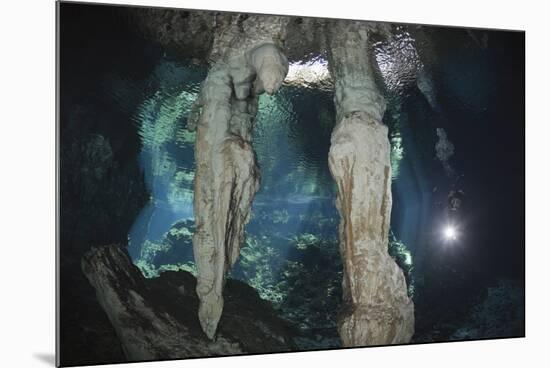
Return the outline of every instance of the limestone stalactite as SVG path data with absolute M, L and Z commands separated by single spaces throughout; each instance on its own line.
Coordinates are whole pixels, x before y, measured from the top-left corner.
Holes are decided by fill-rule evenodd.
M 259 187 L 260 176 L 251 142 L 252 130 L 257 109 L 258 95 L 264 92 L 272 95 L 279 89 L 288 71 L 288 61 L 281 51 L 287 19 L 279 17 L 224 15 L 218 21 L 210 54 L 211 67 L 189 119 L 189 126 L 197 130 L 195 149 L 196 167 L 194 205 L 196 228 L 193 240 L 194 254 L 198 272 L 197 293 L 200 299 L 199 318 L 203 331 L 213 340 L 223 308 L 222 294 L 226 273 L 237 260 L 244 235 L 244 226 L 248 221 L 253 198 Z
M 337 113 L 337 123 L 332 133 L 329 160 L 330 171 L 337 184 L 337 207 L 341 217 L 339 230 L 341 255 L 344 267 L 343 296 L 343 307 L 339 316 L 338 329 L 344 346 L 382 345 L 409 342 L 414 332 L 414 306 L 407 294 L 406 282 L 402 271 L 388 253 L 388 237 L 392 201 L 391 186 L 390 147 L 387 127 L 381 123 L 386 104 L 375 83 L 374 62 L 369 47 L 369 37 L 375 32 L 385 31 L 365 22 L 333 21 L 326 24 L 330 70 L 335 83 L 335 101 Z

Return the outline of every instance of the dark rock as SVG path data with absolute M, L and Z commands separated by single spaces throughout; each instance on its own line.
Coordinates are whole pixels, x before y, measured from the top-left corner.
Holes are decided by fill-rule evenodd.
M 96 291 L 96 296 L 114 328 L 127 360 L 181 359 L 195 357 L 290 351 L 295 349 L 293 338 L 294 330 L 288 323 L 277 316 L 269 303 L 261 299 L 253 288 L 239 281 L 228 280 L 225 290 L 225 306 L 216 340 L 211 342 L 202 331 L 197 316 L 199 302 L 195 292 L 196 278 L 186 271 L 164 272 L 158 278 L 146 279 L 131 261 L 125 249 L 117 245 L 92 248 L 82 259 L 82 270 Z
M 216 12 L 205 11 L 199 12 L 192 12 L 193 16 L 189 16 L 189 12 L 183 9 L 155 8 L 143 8 L 131 8 L 130 12 L 132 15 L 130 22 L 135 21 L 138 26 L 146 37 L 150 38 L 174 50 L 183 57 L 192 58 L 196 60 L 205 60 L 213 42 L 213 31 L 217 24 L 221 23 L 231 15 L 227 14 L 220 14 Z
M 496 285 L 488 288 L 486 297 L 472 308 L 467 319 L 449 337 L 450 340 L 463 340 L 487 338 L 501 338 L 525 336 L 525 310 L 523 301 L 525 300 L 524 287 L 522 284 L 511 280 L 504 279 L 499 281 Z
M 72 275 L 63 279 L 61 291 L 59 327 L 60 347 L 60 362 L 62 366 L 101 364 L 107 364 L 113 362 L 123 362 L 125 358 L 121 345 L 109 320 L 95 297 L 94 290 L 87 281 L 80 269 L 72 266 L 61 265 L 61 275 Z

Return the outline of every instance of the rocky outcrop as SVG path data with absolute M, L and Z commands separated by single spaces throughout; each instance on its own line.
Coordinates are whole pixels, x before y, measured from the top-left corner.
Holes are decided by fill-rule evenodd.
M 254 27 L 263 26 L 258 23 L 261 16 L 246 14 L 237 14 L 215 11 L 202 11 L 171 8 L 141 8 L 124 8 L 124 14 L 131 26 L 147 38 L 152 39 L 182 58 L 190 59 L 195 63 L 206 63 L 212 54 L 212 48 L 216 35 L 219 35 L 218 28 L 237 22 L 243 24 L 254 32 Z M 324 43 L 323 20 L 309 17 L 280 17 L 279 20 L 285 21 L 281 28 L 276 24 L 275 33 L 282 29 L 285 43 L 279 45 L 288 59 L 294 62 L 304 60 L 304 57 L 322 53 Z M 247 35 L 252 39 L 262 37 L 261 33 Z M 267 33 L 265 39 L 271 42 L 270 38 L 273 33 Z
M 288 71 L 288 61 L 280 50 L 281 41 L 284 37 L 285 17 L 245 16 L 235 15 L 217 27 L 210 56 L 212 65 L 189 119 L 189 128 L 197 130 L 195 148 L 196 168 L 194 198 L 194 208 L 196 228 L 193 240 L 195 262 L 198 270 L 197 293 L 200 299 L 199 317 L 203 331 L 213 340 L 223 308 L 222 290 L 225 282 L 225 275 L 238 258 L 240 246 L 244 236 L 244 226 L 248 222 L 252 200 L 259 187 L 259 172 L 251 141 L 252 129 L 257 109 L 258 95 L 264 92 L 272 94 L 278 90 Z
M 450 163 L 450 159 L 454 154 L 455 149 L 453 144 L 447 137 L 446 131 L 442 128 L 436 128 L 436 133 L 438 137 L 438 140 L 435 145 L 436 158 L 440 161 L 447 175 L 447 176 L 451 177 L 455 176 L 455 172 Z
M 200 62 L 204 63 L 207 57 L 213 41 L 214 29 L 219 22 L 232 15 L 211 11 L 188 11 L 183 9 L 144 7 L 131 7 L 124 9 L 128 22 L 141 33 L 146 37 L 152 39 L 171 51 L 176 52 L 180 57 L 192 59 L 196 62 Z
M 259 298 L 258 294 L 246 284 L 236 281 L 228 282 L 226 293 L 227 304 L 216 341 L 211 341 L 203 335 L 196 313 L 199 302 L 195 293 L 196 280 L 191 274 L 184 271 L 172 272 L 164 272 L 159 278 L 145 279 L 138 268 L 133 265 L 126 251 L 117 245 L 91 248 L 82 261 L 82 270 L 95 290 L 97 298 L 115 330 L 127 360 L 180 359 L 184 358 L 251 353 L 261 353 L 292 350 L 294 346 L 291 335 L 292 330 L 285 321 L 278 318 L 269 304 Z
M 335 83 L 335 101 L 337 112 L 337 124 L 333 130 L 329 155 L 329 167 L 338 189 L 336 204 L 341 217 L 339 230 L 341 254 L 344 268 L 343 287 L 343 306 L 337 323 L 343 346 L 383 345 L 409 342 L 414 332 L 414 314 L 413 303 L 408 297 L 405 279 L 402 271 L 388 253 L 388 238 L 392 200 L 391 187 L 390 146 L 387 127 L 381 123 L 386 104 L 375 83 L 373 61 L 369 49 L 369 37 L 378 30 L 371 24 L 363 22 L 335 21 L 327 23 L 327 33 L 331 73 Z

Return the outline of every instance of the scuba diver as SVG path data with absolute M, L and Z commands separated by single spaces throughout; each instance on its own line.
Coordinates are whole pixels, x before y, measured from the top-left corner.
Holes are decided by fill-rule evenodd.
M 459 211 L 462 204 L 464 200 L 465 195 L 463 191 L 461 190 L 451 190 L 448 195 L 447 198 L 448 206 L 447 204 L 447 209 L 448 213 L 455 213 Z
M 454 241 L 459 237 L 461 228 L 461 208 L 463 204 L 465 196 L 464 192 L 461 190 L 451 190 L 447 196 L 447 204 L 445 210 L 446 224 L 444 230 L 444 237 L 446 241 Z

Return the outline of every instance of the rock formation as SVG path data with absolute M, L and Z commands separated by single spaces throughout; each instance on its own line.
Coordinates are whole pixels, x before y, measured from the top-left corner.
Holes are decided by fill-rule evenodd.
M 335 85 L 335 101 L 337 112 L 337 123 L 332 133 L 329 160 L 330 171 L 337 184 L 338 193 L 336 203 L 341 219 L 339 230 L 340 236 L 340 247 L 344 270 L 343 291 L 343 307 L 338 318 L 338 330 L 344 346 L 384 345 L 409 342 L 414 332 L 414 310 L 412 301 L 408 297 L 405 279 L 402 271 L 388 253 L 388 238 L 392 200 L 391 187 L 390 146 L 387 127 L 382 124 L 385 102 L 376 85 L 373 61 L 368 42 L 374 32 L 379 32 L 374 25 L 365 22 L 333 21 L 327 23 L 327 35 L 330 69 Z
M 440 161 L 448 177 L 455 177 L 455 172 L 450 164 L 449 160 L 454 154 L 455 149 L 453 144 L 447 137 L 446 131 L 442 128 L 436 128 L 436 133 L 438 137 L 438 140 L 435 145 L 436 158 Z
M 199 318 L 203 330 L 209 338 L 213 340 L 223 308 L 222 292 L 227 272 L 237 260 L 253 198 L 259 187 L 259 173 L 251 141 L 252 130 L 257 109 L 258 95 L 264 92 L 274 94 L 281 85 L 288 71 L 288 61 L 280 50 L 287 18 L 277 17 L 232 15 L 221 17 L 215 33 L 209 59 L 211 67 L 189 118 L 189 128 L 197 130 L 195 149 L 196 164 L 194 206 L 196 228 L 193 240 L 194 255 L 198 273 L 197 293 L 200 299 Z
M 196 313 L 199 304 L 195 291 L 195 278 L 185 271 L 165 272 L 158 278 L 146 279 L 137 267 L 133 265 L 126 251 L 118 245 L 112 245 L 92 248 L 82 259 L 82 269 L 88 280 L 95 290 L 97 298 L 115 330 L 118 340 L 110 343 L 121 343 L 126 360 L 122 356 L 119 361 L 130 360 L 180 359 L 184 358 L 252 353 L 263 353 L 277 351 L 289 351 L 295 348 L 292 338 L 292 330 L 285 322 L 277 317 L 269 304 L 260 299 L 257 293 L 249 285 L 236 281 L 230 281 L 227 288 L 227 311 L 220 323 L 220 329 L 216 342 L 208 340 L 202 332 Z M 97 343 L 110 344 L 103 341 Z

